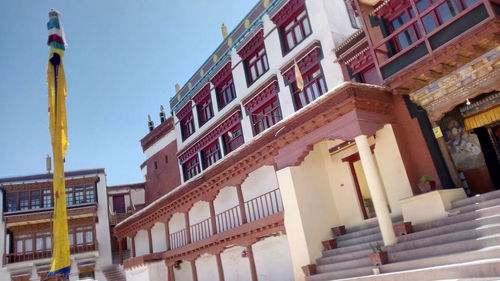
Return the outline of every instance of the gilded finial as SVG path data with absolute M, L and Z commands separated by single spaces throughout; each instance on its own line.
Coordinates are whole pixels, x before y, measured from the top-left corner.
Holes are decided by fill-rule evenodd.
M 180 88 L 181 88 L 179 84 L 177 83 L 176 82 L 175 87 L 176 92 L 179 92 Z
M 227 28 L 224 23 L 222 23 L 221 30 L 223 38 L 224 40 L 228 35 L 228 33 Z
M 165 114 L 163 105 L 160 105 L 160 121 L 162 124 L 165 120 L 166 122 L 166 116 Z

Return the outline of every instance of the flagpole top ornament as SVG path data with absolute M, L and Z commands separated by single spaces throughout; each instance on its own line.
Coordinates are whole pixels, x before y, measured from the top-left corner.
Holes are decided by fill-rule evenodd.
M 224 23 L 222 23 L 221 30 L 223 39 L 224 39 L 228 36 L 228 32 L 227 28 Z

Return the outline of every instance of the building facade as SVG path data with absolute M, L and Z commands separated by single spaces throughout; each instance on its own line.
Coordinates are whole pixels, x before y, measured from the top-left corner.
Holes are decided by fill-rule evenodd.
M 0 179 L 2 206 L 1 250 L 3 255 L 0 280 L 5 281 L 32 280 L 44 280 L 50 268 L 52 245 L 52 227 L 51 220 L 53 213 L 52 174 L 44 174 Z M 111 256 L 106 185 L 106 177 L 103 169 L 66 172 L 66 200 L 68 208 L 68 220 L 71 255 L 71 271 L 70 280 L 106 280 L 102 271 L 111 265 Z
M 350 36 L 360 32 L 363 23 L 350 6 L 342 1 L 305 0 L 259 1 L 233 32 L 224 36 L 223 42 L 172 99 L 170 105 L 173 116 L 162 120 L 158 127 L 150 126 L 150 133 L 140 141 L 147 159 L 141 167 L 145 178 L 146 207 L 117 225 L 113 232 L 119 241 L 126 240 L 132 253 L 123 263 L 128 280 L 305 280 L 302 266 L 314 263 L 323 250 L 322 242 L 332 238 L 329 227 L 338 225 L 355 226 L 376 219 L 380 223 L 386 245 L 397 242 L 390 217 L 402 214 L 399 200 L 420 193 L 417 188 L 418 178 L 423 174 L 431 175 L 442 185 L 417 121 L 410 116 L 404 98 L 393 94 L 391 88 L 346 81 L 347 71 L 335 50 L 342 47 Z

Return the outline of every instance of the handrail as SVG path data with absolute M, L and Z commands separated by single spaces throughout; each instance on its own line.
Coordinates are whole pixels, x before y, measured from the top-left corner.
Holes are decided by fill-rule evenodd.
M 12 253 L 4 254 L 4 264 L 9 264 L 19 262 L 35 260 L 39 259 L 43 259 L 52 257 L 52 250 L 46 250 L 38 251 L 34 250 L 36 251 L 17 253 Z M 94 251 L 98 251 L 98 243 L 99 242 L 95 241 L 91 244 L 87 244 L 75 245 L 71 246 L 70 251 L 71 254 L 75 254 Z
M 218 233 L 223 232 L 233 228 L 241 225 L 242 224 L 242 220 L 239 205 L 238 205 L 216 215 L 217 234 Z
M 184 228 L 180 230 L 170 234 L 170 243 L 171 249 L 175 249 L 183 246 L 187 244 L 186 229 L 187 228 Z
M 280 193 L 279 188 L 268 192 L 249 200 L 245 202 L 245 207 L 247 219 L 248 223 L 283 211 L 283 206 Z
M 212 234 L 211 224 L 211 220 L 212 219 L 208 218 L 200 222 L 190 226 L 191 240 L 193 243 L 197 241 L 205 239 L 211 236 Z

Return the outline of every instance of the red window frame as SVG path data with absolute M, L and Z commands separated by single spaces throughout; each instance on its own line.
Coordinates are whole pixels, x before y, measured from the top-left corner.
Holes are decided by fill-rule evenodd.
M 325 79 L 322 71 L 320 65 L 314 67 L 306 73 L 302 75 L 304 82 L 304 86 L 302 92 L 298 89 L 296 80 L 292 85 L 294 93 L 295 102 L 297 110 L 302 108 L 326 92 L 327 92 L 327 87 Z
M 223 108 L 232 101 L 236 98 L 236 93 L 234 85 L 234 83 L 232 75 L 228 75 L 230 76 L 228 78 L 224 80 L 224 82 L 219 85 L 216 89 L 218 100 L 218 104 L 219 110 Z
M 195 131 L 195 127 L 194 120 L 192 112 L 191 112 L 182 119 L 180 123 L 181 123 L 181 133 L 183 141 L 193 134 L 194 134 Z
M 400 31 L 399 28 L 408 22 L 415 17 L 415 12 L 412 7 L 408 5 L 401 12 L 394 16 L 386 18 L 384 19 L 387 23 L 390 33 L 398 32 L 399 34 L 392 39 L 391 42 L 396 53 L 410 46 L 415 42 L 421 38 L 422 34 L 417 22 L 411 25 L 404 30 Z
M 243 144 L 244 144 L 244 139 L 241 124 L 239 123 L 226 132 L 223 136 L 225 151 L 226 156 L 229 153 L 233 151 Z
M 416 1 L 416 6 L 419 13 L 424 13 L 425 15 L 421 16 L 422 21 L 426 33 L 429 33 L 440 26 L 453 18 L 469 7 L 476 3 L 479 0 L 450 0 L 446 1 L 440 5 L 436 8 L 426 14 L 425 13 L 434 3 L 436 1 L 425 0 Z M 443 12 L 446 11 L 441 8 L 447 9 L 450 17 L 445 18 Z
M 304 7 L 298 11 L 292 16 L 286 22 L 281 25 L 281 30 L 285 53 L 287 53 L 300 43 L 312 33 L 312 31 L 307 12 Z
M 222 155 L 221 153 L 218 139 L 212 143 L 208 146 L 202 150 L 203 164 L 203 165 L 205 169 L 217 162 L 217 161 L 221 159 Z
M 264 46 L 260 48 L 245 60 L 247 80 L 249 85 L 250 85 L 261 77 L 262 75 L 268 71 L 269 67 L 266 50 Z
M 183 169 L 184 179 L 186 181 L 193 177 L 197 175 L 201 172 L 198 154 L 197 152 L 192 158 L 187 161 L 182 165 Z
M 277 95 L 270 100 L 266 103 L 251 113 L 251 117 L 254 133 L 256 135 L 262 132 L 268 128 L 272 126 L 281 120 L 282 120 L 282 116 L 279 101 Z
M 211 96 L 209 95 L 197 104 L 198 122 L 200 127 L 203 125 L 214 116 L 211 98 Z

